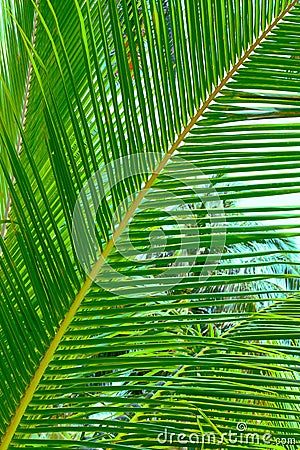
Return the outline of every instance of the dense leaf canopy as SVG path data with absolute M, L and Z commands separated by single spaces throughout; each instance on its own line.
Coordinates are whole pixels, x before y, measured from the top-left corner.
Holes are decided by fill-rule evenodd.
M 299 252 L 296 244 L 299 233 L 300 151 L 300 7 L 297 0 L 53 0 L 24 1 L 0 0 L 0 104 L 1 217 L 0 302 L 0 415 L 1 449 L 34 448 L 106 449 L 155 448 L 229 448 L 295 449 L 300 438 L 299 355 Z M 229 431 L 240 432 L 238 445 L 228 437 Z M 203 447 L 199 439 L 209 434 L 215 436 Z M 255 435 L 248 442 L 245 431 Z

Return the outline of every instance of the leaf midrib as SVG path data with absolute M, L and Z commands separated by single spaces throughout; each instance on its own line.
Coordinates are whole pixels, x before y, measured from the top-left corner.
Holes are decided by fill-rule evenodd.
M 24 130 L 26 118 L 26 114 L 29 96 L 29 94 L 32 78 L 33 68 L 31 60 L 29 59 L 28 67 L 25 86 L 24 97 L 22 108 L 20 129 Z M 7 222 L 9 214 L 11 203 L 11 197 L 10 192 L 8 192 L 6 202 L 6 204 L 3 216 L 3 222 L 0 234 L 3 240 L 6 233 L 7 227 Z M 31 43 L 33 49 L 35 44 L 37 25 L 37 9 L 35 9 L 33 19 L 33 25 L 31 39 Z M 19 155 L 21 150 L 22 142 L 21 131 L 19 131 L 17 139 L 16 148 L 16 154 Z M 13 185 L 15 179 L 14 174 L 11 174 L 11 181 Z M 38 8 L 40 0 L 36 0 L 35 8 Z M 1 247 L 0 249 L 0 256 L 1 254 Z
M 113 247 L 127 226 L 134 213 L 150 189 L 157 178 L 189 132 L 222 89 L 249 56 L 270 32 L 299 0 L 294 0 L 270 25 L 250 47 L 241 58 L 226 75 L 183 130 L 150 177 L 144 187 L 139 193 L 126 213 L 123 219 L 104 249 L 100 257 L 96 262 L 92 270 L 76 296 L 73 303 L 62 322 L 47 350 L 31 381 L 26 390 L 1 442 L 0 450 L 6 450 L 10 444 L 16 430 L 34 394 L 37 387 L 65 333 L 92 284 L 93 280 L 100 270 Z

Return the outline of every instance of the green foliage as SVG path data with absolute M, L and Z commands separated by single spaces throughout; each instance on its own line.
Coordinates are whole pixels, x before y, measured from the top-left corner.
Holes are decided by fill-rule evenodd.
M 0 264 L 0 348 L 1 390 L 0 413 L 1 449 L 30 448 L 120 448 L 165 448 L 161 433 L 174 433 L 173 448 L 187 448 L 177 437 L 212 433 L 219 437 L 224 433 L 240 431 L 238 446 L 227 438 L 193 448 L 296 449 L 299 438 L 299 269 L 298 249 L 293 240 L 299 235 L 300 206 L 287 200 L 299 193 L 300 8 L 296 1 L 276 0 L 65 0 L 43 0 L 36 2 L 0 0 L 1 75 L 0 80 L 0 140 L 2 233 Z M 245 442 L 240 425 L 245 423 L 249 432 L 259 435 L 259 442 Z M 86 222 L 86 227 L 76 228 L 76 207 Z

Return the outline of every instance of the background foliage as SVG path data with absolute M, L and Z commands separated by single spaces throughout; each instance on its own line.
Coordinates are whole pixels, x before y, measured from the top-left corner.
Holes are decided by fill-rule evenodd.
M 125 0 L 8 1 L 1 0 L 0 36 L 1 40 L 0 111 L 2 251 L 0 259 L 1 375 L 0 427 L 3 448 L 165 448 L 156 438 L 166 427 L 174 433 L 222 433 L 235 430 L 238 422 L 245 421 L 250 432 L 272 435 L 272 443 L 250 443 L 253 448 L 298 448 L 291 440 L 289 446 L 275 439 L 299 438 L 298 255 L 296 240 L 300 210 L 296 196 L 299 192 L 299 85 L 300 11 L 297 1 L 271 0 L 140 0 L 136 2 Z M 123 179 L 102 199 L 95 224 L 98 248 L 113 268 L 132 279 L 115 293 L 105 290 L 87 276 L 78 260 L 72 236 L 72 219 L 76 200 L 84 184 L 100 169 L 99 187 L 119 176 L 120 165 L 108 172 L 107 167 L 119 158 L 143 152 L 145 165 L 139 174 Z M 211 276 L 203 280 L 200 276 L 209 251 L 214 229 L 206 203 L 196 192 L 208 192 L 200 175 L 207 175 L 221 203 L 221 218 L 226 224 L 225 248 L 214 248 L 214 256 L 220 254 L 219 266 L 205 266 Z M 142 254 L 143 258 L 125 258 L 114 244 L 117 236 L 121 243 L 128 228 L 132 246 Z M 201 236 L 201 246 L 197 246 L 188 228 L 191 211 L 197 219 L 193 229 Z M 108 276 L 96 254 L 94 262 L 99 280 Z M 151 247 L 150 233 L 156 230 L 164 231 L 164 245 L 158 238 Z M 177 273 L 178 283 L 165 273 L 172 266 Z M 89 242 L 89 229 L 82 231 L 82 243 Z M 239 448 L 249 448 L 249 443 L 239 443 Z M 227 449 L 238 447 L 227 441 Z M 204 448 L 217 448 L 213 442 Z M 180 199 L 185 207 L 177 208 Z

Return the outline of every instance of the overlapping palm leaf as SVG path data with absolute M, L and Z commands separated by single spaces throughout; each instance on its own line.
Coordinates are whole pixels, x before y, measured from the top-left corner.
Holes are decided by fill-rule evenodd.
M 44 1 L 31 5 L 21 3 L 22 14 L 6 10 L 8 27 L 17 26 L 18 37 L 27 51 L 28 66 L 23 62 L 21 73 L 12 63 L 1 78 L 1 93 L 8 116 L 1 110 L 2 185 L 8 185 L 11 201 L 8 229 L 1 245 L 1 418 L 2 448 L 134 448 L 165 448 L 157 436 L 166 429 L 176 434 L 224 433 L 234 429 L 243 418 L 251 432 L 271 435 L 271 442 L 253 442 L 253 448 L 285 448 L 275 439 L 279 436 L 299 439 L 298 352 L 297 348 L 299 307 L 296 295 L 298 252 L 284 242 L 298 235 L 299 207 L 286 204 L 289 194 L 299 194 L 299 86 L 300 10 L 296 1 L 167 1 Z M 77 198 L 92 226 L 74 230 L 73 214 Z M 2 39 L 12 60 L 15 42 L 11 33 Z M 78 194 L 95 172 L 93 188 L 85 197 Z M 7 95 L 10 79 L 20 80 L 11 98 Z M 91 210 L 100 197 L 97 217 L 88 216 Z M 207 448 L 221 448 L 221 444 L 206 443 Z M 26 104 L 26 120 L 19 113 Z M 248 443 L 240 442 L 239 448 L 249 448 Z M 96 245 L 91 244 L 94 225 Z M 22 88 L 26 103 L 19 101 Z M 237 448 L 227 440 L 225 448 Z M 30 20 L 33 34 L 27 33 Z M 270 198 L 268 207 L 260 203 Z M 175 439 L 172 447 L 181 448 Z

